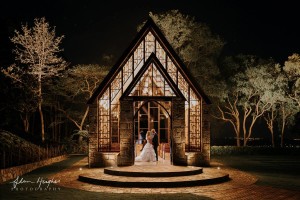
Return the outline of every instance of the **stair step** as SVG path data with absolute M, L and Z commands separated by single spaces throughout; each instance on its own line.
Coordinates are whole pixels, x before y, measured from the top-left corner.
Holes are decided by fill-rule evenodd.
M 216 169 L 211 171 L 211 168 L 209 173 L 204 172 L 200 174 L 186 176 L 164 177 L 136 177 L 118 176 L 114 175 L 106 174 L 102 172 L 96 173 L 87 173 L 79 175 L 78 180 L 84 182 L 94 184 L 107 186 L 122 187 L 126 187 L 149 188 L 159 188 L 163 187 L 167 188 L 174 187 L 180 187 L 195 186 L 215 184 L 224 182 L 230 180 L 228 173 L 221 172 Z
M 166 166 L 165 169 L 160 169 L 160 171 L 158 171 L 156 167 L 150 166 L 144 166 L 140 165 L 142 166 L 138 166 L 130 167 L 132 166 L 126 167 L 115 167 L 105 168 L 104 171 L 105 174 L 113 175 L 117 176 L 136 177 L 171 177 L 184 176 L 188 176 L 200 174 L 204 171 L 201 167 L 190 167 L 174 166 L 170 167 Z

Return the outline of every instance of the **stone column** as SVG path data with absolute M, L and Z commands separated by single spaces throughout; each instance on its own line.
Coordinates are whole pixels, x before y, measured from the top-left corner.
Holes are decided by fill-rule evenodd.
M 120 152 L 117 158 L 117 165 L 120 166 L 129 166 L 134 164 L 134 154 L 133 125 L 133 101 L 127 100 L 122 100 L 124 101 L 120 101 L 120 125 L 119 123 L 120 131 Z
M 97 101 L 93 102 L 95 103 L 89 105 L 89 118 L 88 116 L 89 122 L 89 152 L 88 156 L 89 155 L 88 159 L 89 167 L 94 167 L 96 164 L 96 156 L 98 149 L 98 141 L 97 137 L 98 133 L 97 128 L 98 130 L 97 121 L 98 117 L 97 116 Z
M 208 105 L 205 103 L 203 103 L 203 107 L 202 128 L 202 146 L 203 164 L 201 165 L 208 166 L 210 165 L 210 122 L 209 109 L 209 105 Z
M 185 154 L 185 104 L 184 100 L 183 100 L 179 98 L 173 98 L 172 101 L 172 119 L 171 140 L 171 150 L 172 156 L 171 154 L 173 164 L 176 165 L 187 165 L 187 158 Z

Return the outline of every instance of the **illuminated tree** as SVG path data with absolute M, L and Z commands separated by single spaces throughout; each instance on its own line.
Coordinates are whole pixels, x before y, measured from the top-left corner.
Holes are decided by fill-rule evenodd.
M 229 122 L 233 127 L 236 138 L 236 142 L 237 146 L 240 146 L 240 113 L 238 104 L 240 95 L 238 91 L 232 91 L 232 92 L 226 95 L 226 97 L 223 96 L 223 98 L 221 101 L 222 107 L 220 104 L 217 106 L 219 114 L 219 116 L 213 114 L 212 116 L 217 119 L 224 120 L 222 121 Z
M 291 85 L 290 92 L 290 97 L 297 102 L 297 103 L 300 108 L 300 55 L 296 53 L 290 56 L 289 56 L 287 61 L 285 61 L 283 69 L 286 73 L 289 79 L 290 87 Z
M 167 12 L 159 14 L 155 14 L 150 12 L 150 16 L 160 28 L 174 49 L 183 60 L 186 65 L 192 72 L 194 76 L 209 96 L 218 98 L 220 93 L 223 92 L 224 83 L 217 65 L 217 60 L 224 45 L 224 43 L 218 36 L 213 34 L 208 26 L 202 23 L 196 22 L 194 18 L 190 16 L 181 13 L 177 10 L 172 10 Z
M 272 107 L 271 96 L 274 94 L 273 91 L 276 90 L 274 82 L 275 82 L 275 78 L 269 72 L 273 68 L 267 65 L 259 65 L 259 66 L 247 69 L 244 74 L 238 75 L 237 87 L 239 91 L 241 91 L 242 95 L 241 100 L 241 105 L 243 112 L 243 119 L 242 123 L 244 139 L 244 145 L 245 147 L 252 133 L 253 127 L 257 120 L 261 116 Z M 250 126 L 247 126 L 247 120 L 251 121 L 250 122 Z
M 267 73 L 269 73 L 273 76 L 274 80 L 272 84 L 275 86 L 273 88 L 268 91 L 270 95 L 266 95 L 264 101 L 270 103 L 271 107 L 268 111 L 265 112 L 264 116 L 264 120 L 266 121 L 269 132 L 271 134 L 271 138 L 272 146 L 275 147 L 275 142 L 274 137 L 275 139 L 274 130 L 275 124 L 279 117 L 279 114 L 282 102 L 284 102 L 286 99 L 287 82 L 285 81 L 287 80 L 282 71 L 279 64 L 276 64 L 274 68 Z
M 219 97 L 220 101 L 217 104 L 217 109 L 212 116 L 217 119 L 219 119 L 225 122 L 229 122 L 233 127 L 236 138 L 236 142 L 237 146 L 240 146 L 241 125 L 240 116 L 241 116 L 240 105 L 239 107 L 241 94 L 236 87 L 236 80 L 234 79 L 235 75 L 240 72 L 244 72 L 246 67 L 252 67 L 255 62 L 256 58 L 255 56 L 243 55 L 239 55 L 232 57 L 227 57 L 222 60 L 221 67 L 223 76 L 226 81 L 224 85 L 226 85 L 225 89 L 223 93 L 219 93 Z
M 59 79 L 57 83 L 52 86 L 52 94 L 58 95 L 60 98 L 60 106 L 57 106 L 57 108 L 60 112 L 64 114 L 66 118 L 70 120 L 78 129 L 80 131 L 84 130 L 84 124 L 90 108 L 86 104 L 87 100 L 91 97 L 97 87 L 104 77 L 108 72 L 108 68 L 103 66 L 95 65 L 77 65 L 65 71 L 64 76 Z M 50 102 L 54 102 L 52 99 Z
M 280 131 L 281 137 L 281 147 L 285 146 L 284 145 L 284 137 L 286 126 L 292 125 L 294 124 L 295 116 L 300 110 L 300 55 L 298 54 L 294 54 L 290 56 L 289 56 L 287 62 L 286 60 L 282 69 L 286 76 L 287 77 L 286 82 L 285 96 L 281 99 L 280 98 L 279 106 L 280 104 L 279 110 L 280 108 L 279 115 L 279 123 L 278 123 Z
M 253 128 L 258 119 L 267 111 L 272 107 L 274 99 L 272 99 L 273 95 L 277 92 L 278 87 L 275 83 L 276 79 L 270 72 L 275 69 L 275 64 L 271 61 L 263 61 L 252 56 L 241 56 L 227 61 L 227 65 L 233 70 L 227 73 L 228 82 L 227 83 L 227 91 L 226 95 L 220 96 L 223 100 L 222 104 L 218 106 L 219 111 L 219 115 L 214 117 L 232 124 L 237 138 L 237 146 L 240 146 L 239 136 L 242 128 L 244 140 L 243 146 L 246 146 L 248 141 L 252 134 Z
M 32 82 L 35 82 L 35 84 L 25 86 L 32 91 L 36 95 L 37 99 L 38 110 L 40 115 L 41 127 L 41 133 L 42 141 L 46 140 L 45 139 L 44 120 L 42 107 L 43 99 L 42 85 L 44 79 L 58 75 L 58 73 L 64 69 L 66 65 L 66 63 L 58 54 L 62 51 L 59 46 L 64 36 L 58 37 L 55 36 L 55 28 L 52 29 L 46 21 L 45 18 L 35 19 L 33 28 L 30 28 L 26 25 L 22 25 L 21 32 L 15 30 L 15 36 L 10 39 L 17 46 L 14 50 L 16 61 L 20 63 L 19 65 L 13 65 L 6 69 L 4 73 L 16 81 L 24 83 L 24 78 L 30 76 Z
M 281 147 L 284 147 L 284 138 L 286 126 L 289 126 L 294 124 L 295 120 L 295 115 L 300 111 L 299 107 L 292 98 L 286 96 L 286 97 L 281 100 L 280 104 L 279 117 L 281 117 L 277 120 L 279 120 L 278 126 L 279 125 L 280 132 L 281 136 L 281 144 L 280 142 Z

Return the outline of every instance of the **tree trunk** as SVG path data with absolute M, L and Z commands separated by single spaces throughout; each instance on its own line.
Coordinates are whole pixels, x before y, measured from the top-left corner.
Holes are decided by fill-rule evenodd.
M 236 138 L 237 145 L 238 147 L 242 146 L 240 144 L 240 123 L 239 116 L 237 116 L 236 119 L 236 132 L 237 140 Z
M 39 76 L 38 85 L 39 83 L 38 99 L 39 97 L 38 104 L 39 114 L 40 114 L 41 130 L 42 142 L 46 141 L 45 140 L 45 135 L 44 124 L 44 120 L 42 108 L 42 89 L 41 76 Z
M 25 133 L 29 133 L 30 122 L 29 121 L 29 114 L 27 113 L 25 113 L 24 118 L 21 113 L 20 115 L 21 119 L 23 123 Z
M 41 132 L 42 140 L 44 143 L 45 139 L 44 124 L 44 119 L 43 115 L 41 102 L 39 102 L 39 105 L 38 105 L 40 117 L 41 123 Z
M 281 136 L 281 147 L 284 147 L 284 138 L 285 124 L 285 119 L 282 119 L 282 123 Z
M 251 136 L 253 128 L 253 127 L 255 123 L 258 118 L 257 117 L 253 117 L 252 120 L 251 124 L 249 128 L 248 133 L 246 140 L 244 144 L 245 147 L 247 143 L 247 142 Z
M 284 115 L 286 115 L 284 106 L 282 106 L 282 122 L 281 137 L 281 147 L 284 147 L 284 140 L 283 137 L 284 139 L 284 135 L 286 120 L 286 116 Z
M 246 120 L 247 122 L 246 118 L 247 120 L 246 114 L 244 114 L 243 121 L 243 135 L 244 141 L 243 142 L 243 146 L 246 146 L 247 142 L 246 141 L 247 130 L 246 127 Z
M 238 135 L 236 141 L 237 142 L 237 146 L 240 147 L 241 146 L 240 143 L 240 139 Z
M 272 141 L 272 146 L 274 149 L 275 145 L 274 138 L 274 133 L 272 129 L 271 133 Z

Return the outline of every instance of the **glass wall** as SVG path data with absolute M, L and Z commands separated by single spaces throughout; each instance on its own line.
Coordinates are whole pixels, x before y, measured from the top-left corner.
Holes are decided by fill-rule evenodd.
M 185 106 L 185 119 L 186 151 L 201 151 L 201 134 L 202 130 L 201 123 L 202 118 L 201 113 L 201 99 L 199 99 L 187 81 L 188 77 L 185 77 L 164 49 L 164 47 L 150 30 L 145 38 L 141 40 L 136 49 L 130 54 L 122 67 L 117 73 L 115 79 L 111 82 L 106 90 L 98 100 L 99 104 L 98 115 L 98 151 L 113 151 L 114 145 L 120 143 L 119 136 L 119 99 L 147 60 L 151 53 L 154 53 L 186 99 Z M 149 96 L 163 96 L 170 97 L 175 96 L 174 92 L 159 71 L 156 65 L 152 63 L 134 88 L 131 92 L 129 96 L 144 96 L 145 98 Z M 138 124 L 135 131 L 148 130 L 153 127 L 160 130 L 160 141 L 168 141 L 169 133 L 170 120 L 161 108 L 158 112 L 160 106 L 152 102 L 144 108 L 139 111 Z M 171 108 L 170 102 L 166 103 L 162 102 L 167 107 Z M 135 109 L 139 107 L 141 102 L 137 102 Z M 149 119 L 153 115 L 157 118 Z
M 142 130 L 145 133 L 150 130 L 155 129 L 158 134 L 159 143 L 167 143 L 169 142 L 170 134 L 170 122 L 171 102 L 169 101 L 150 101 L 146 102 L 142 101 L 135 101 L 134 104 L 134 110 L 135 116 L 134 120 L 135 140 L 139 143 L 141 143 L 141 136 L 140 134 Z

